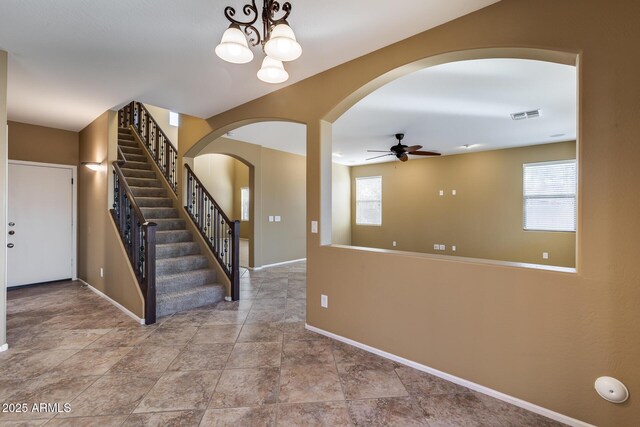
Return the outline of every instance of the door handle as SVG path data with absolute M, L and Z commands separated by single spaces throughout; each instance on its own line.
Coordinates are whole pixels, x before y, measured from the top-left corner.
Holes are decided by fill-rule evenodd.
M 14 232 L 16 231 L 12 230 L 8 232 L 9 235 L 13 235 L 16 233 Z
M 12 243 L 10 243 L 8 244 L 7 245 L 8 248 L 13 248 L 14 246 L 14 244 Z

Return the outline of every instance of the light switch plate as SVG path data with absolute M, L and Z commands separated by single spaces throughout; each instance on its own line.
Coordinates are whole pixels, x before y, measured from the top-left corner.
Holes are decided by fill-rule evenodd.
M 452 194 L 454 197 L 457 193 L 457 191 L 456 190 L 452 190 Z
M 434 250 L 439 250 L 439 244 L 434 244 Z
M 321 295 L 321 307 L 324 308 L 328 308 L 328 296 L 326 295 Z
M 452 245 L 452 251 L 456 252 L 454 251 L 456 251 L 456 246 L 454 245 Z
M 439 250 L 446 250 L 446 246 L 444 245 L 439 245 Z
M 311 221 L 311 232 L 317 234 L 318 232 L 318 221 Z
M 393 247 L 396 247 L 397 246 L 397 242 L 395 241 L 393 241 L 392 244 Z
M 281 222 L 281 216 L 275 216 L 275 222 Z
M 549 259 L 549 255 L 548 252 L 543 252 L 542 256 L 544 260 L 545 259 Z
M 268 219 L 269 222 L 274 222 L 274 216 L 269 216 Z
M 440 196 L 444 196 L 444 190 L 440 190 L 439 193 Z

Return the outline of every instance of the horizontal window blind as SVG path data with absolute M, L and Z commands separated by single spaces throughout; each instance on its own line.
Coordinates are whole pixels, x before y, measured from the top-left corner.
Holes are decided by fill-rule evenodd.
M 576 215 L 577 211 L 576 200 L 577 177 L 575 160 L 527 164 L 523 165 L 524 197 L 524 229 L 532 231 L 576 231 Z
M 381 204 L 382 206 L 382 177 L 364 177 L 356 178 L 356 224 L 361 225 L 381 225 L 382 219 Z

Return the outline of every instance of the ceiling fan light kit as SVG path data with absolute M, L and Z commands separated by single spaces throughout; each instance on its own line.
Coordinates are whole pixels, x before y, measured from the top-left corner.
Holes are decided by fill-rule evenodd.
M 250 4 L 243 5 L 242 11 L 247 18 L 245 22 L 234 18 L 236 12 L 233 7 L 227 6 L 224 11 L 225 16 L 231 23 L 223 35 L 220 43 L 215 49 L 216 55 L 225 61 L 236 64 L 252 62 L 254 55 L 249 46 L 261 45 L 266 55 L 257 76 L 260 80 L 269 83 L 282 83 L 289 79 L 289 75 L 284 68 L 283 62 L 297 60 L 302 55 L 302 48 L 287 21 L 292 8 L 290 3 L 286 2 L 281 5 L 277 0 L 263 0 L 262 14 L 259 14 L 256 1 L 252 0 Z M 262 33 L 256 28 L 255 23 L 261 15 L 263 27 Z M 281 11 L 285 14 L 281 17 L 276 19 L 276 15 Z

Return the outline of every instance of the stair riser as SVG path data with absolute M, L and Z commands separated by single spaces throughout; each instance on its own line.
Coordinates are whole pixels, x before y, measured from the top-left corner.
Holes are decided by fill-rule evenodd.
M 132 177 L 126 179 L 129 186 L 141 187 L 145 187 L 162 188 L 162 183 L 157 179 L 150 179 L 136 178 Z
M 121 146 L 121 149 L 125 155 L 140 155 L 140 156 L 144 155 L 144 151 L 140 148 L 139 147 L 127 146 Z
M 118 140 L 118 145 L 122 147 L 135 148 L 139 148 L 139 146 L 137 142 L 133 140 L 121 139 L 120 137 Z
M 139 154 L 129 154 L 125 153 L 126 159 L 126 160 L 130 161 L 141 162 L 145 162 L 147 161 L 147 157 L 145 155 Z
M 169 220 L 155 219 L 154 221 L 157 225 L 156 230 L 158 231 L 181 230 L 185 230 L 186 225 L 184 220 Z
M 177 210 L 172 208 L 162 207 L 163 208 L 157 207 L 146 207 L 141 209 L 143 213 L 148 220 L 156 219 L 171 218 L 180 218 Z
M 129 161 L 124 164 L 124 168 L 128 169 L 141 170 L 152 170 L 152 165 L 149 163 L 137 162 L 133 162 Z
M 215 283 L 217 278 L 214 270 L 196 270 L 180 276 L 180 280 L 176 280 L 170 276 L 160 277 L 156 279 L 156 288 L 158 293 L 168 293 L 213 283 Z
M 191 244 L 168 245 L 156 245 L 156 259 L 172 258 L 181 256 L 196 255 L 200 253 L 200 248 L 197 243 L 189 243 Z
M 202 255 L 198 257 L 184 257 L 156 260 L 156 275 L 160 276 L 180 273 L 194 270 L 207 268 L 209 266 L 208 259 Z
M 160 244 L 169 243 L 188 242 L 192 241 L 192 235 L 189 231 L 183 230 L 184 231 L 172 232 L 165 232 L 167 233 L 159 232 L 156 233 L 156 241 Z
M 208 289 L 204 289 L 200 292 L 189 295 L 185 297 L 173 298 L 169 300 L 159 300 L 156 309 L 156 314 L 158 318 L 166 315 L 191 309 L 215 304 L 223 300 L 224 296 L 224 290 L 221 285 L 216 287 Z
M 140 197 L 136 197 L 136 201 L 140 207 L 173 207 L 173 201 L 168 198 L 158 198 Z
M 128 169 L 124 168 L 126 169 L 122 169 L 123 173 L 127 178 L 131 177 L 136 178 L 142 178 L 155 179 L 156 175 L 154 171 L 150 170 L 132 169 Z
M 166 197 L 166 192 L 163 188 L 145 187 L 130 187 L 135 197 Z

